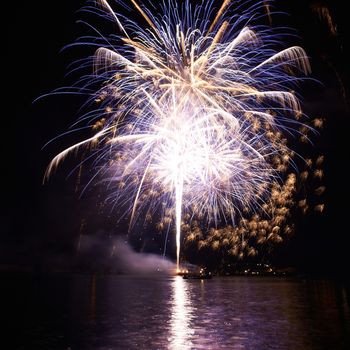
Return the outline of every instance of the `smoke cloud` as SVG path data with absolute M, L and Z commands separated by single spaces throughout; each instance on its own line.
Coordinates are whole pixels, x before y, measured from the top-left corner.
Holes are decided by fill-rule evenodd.
M 112 238 L 106 239 L 106 236 L 102 234 L 98 234 L 93 236 L 87 235 L 80 238 L 78 250 L 78 259 L 79 263 L 98 270 L 107 270 L 113 273 L 130 274 L 169 274 L 174 272 L 176 268 L 176 264 L 161 256 L 154 254 L 135 252 L 131 246 L 126 241 L 121 238 Z

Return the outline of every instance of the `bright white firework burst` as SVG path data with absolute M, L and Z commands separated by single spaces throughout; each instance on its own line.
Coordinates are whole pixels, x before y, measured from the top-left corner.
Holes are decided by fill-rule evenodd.
M 234 221 L 244 207 L 254 210 L 269 196 L 269 185 L 278 175 L 271 165 L 270 157 L 286 150 L 284 142 L 268 137 L 270 132 L 288 131 L 301 113 L 298 99 L 290 90 L 297 81 L 296 76 L 310 72 L 308 59 L 302 47 L 292 47 L 276 52 L 277 37 L 268 26 L 253 26 L 254 21 L 262 17 L 261 11 L 267 2 L 225 0 L 219 8 L 215 8 L 216 1 L 203 1 L 195 6 L 189 1 L 163 0 L 160 12 L 155 11 L 152 4 L 145 5 L 134 0 L 128 0 L 148 26 L 144 30 L 139 24 L 115 12 L 106 0 L 100 0 L 100 8 L 94 8 L 95 12 L 115 21 L 121 34 L 105 41 L 97 50 L 94 59 L 94 73 L 91 82 L 102 81 L 104 86 L 92 96 L 101 102 L 101 109 L 82 118 L 100 127 L 94 136 L 70 147 L 56 156 L 49 165 L 46 176 L 71 152 L 83 146 L 94 147 L 98 174 L 109 180 L 113 200 L 119 203 L 130 203 L 131 223 L 145 207 L 150 214 L 174 210 L 176 226 L 177 262 L 179 268 L 181 220 L 184 213 L 205 217 L 216 224 L 222 219 Z

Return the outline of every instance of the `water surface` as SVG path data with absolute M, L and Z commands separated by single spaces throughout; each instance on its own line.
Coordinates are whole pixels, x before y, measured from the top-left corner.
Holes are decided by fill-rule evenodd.
M 60 349 L 69 350 L 145 349 L 277 349 L 281 350 L 306 349 L 346 349 L 349 344 L 349 307 L 347 290 L 343 285 L 321 280 L 315 281 L 257 277 L 215 277 L 211 280 L 184 280 L 180 277 L 159 276 L 68 275 L 53 274 L 39 277 L 8 275 L 2 278 L 2 291 L 6 295 L 0 299 L 7 326 L 11 328 L 10 346 L 5 349 Z

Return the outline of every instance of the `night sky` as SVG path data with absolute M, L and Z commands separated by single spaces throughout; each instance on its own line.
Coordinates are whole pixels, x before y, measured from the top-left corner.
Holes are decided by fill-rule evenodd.
M 100 209 L 99 190 L 90 189 L 81 197 L 75 192 L 76 176 L 65 179 L 78 160 L 70 157 L 47 184 L 42 185 L 43 176 L 50 159 L 61 150 L 84 137 L 83 133 L 65 137 L 42 150 L 45 143 L 66 130 L 77 118 L 84 98 L 68 95 L 47 97 L 33 103 L 36 98 L 59 87 L 72 85 L 76 77 L 65 78 L 68 63 L 93 53 L 93 48 L 75 48 L 59 52 L 63 47 L 90 31 L 76 20 L 90 18 L 76 12 L 86 2 L 82 1 L 61 0 L 54 3 L 40 0 L 33 2 L 14 2 L 8 14 L 11 18 L 7 25 L 5 59 L 2 69 L 9 81 L 2 85 L 7 94 L 3 100 L 2 117 L 2 156 L 3 189 L 0 243 L 0 265 L 39 266 L 48 259 L 59 260 L 74 254 L 78 231 L 84 217 L 87 224 L 86 233 L 104 236 L 125 233 L 125 225 L 115 226 L 117 212 Z M 291 263 L 307 271 L 323 272 L 345 271 L 346 262 L 350 262 L 349 255 L 349 174 L 346 169 L 349 159 L 349 58 L 348 51 L 349 47 L 348 20 L 346 16 L 345 1 L 276 0 L 276 8 L 290 13 L 286 25 L 296 28 L 300 36 L 293 43 L 303 46 L 311 58 L 313 77 L 322 83 L 306 82 L 302 89 L 304 111 L 312 118 L 322 116 L 326 121 L 320 136 L 313 139 L 315 154 L 325 154 L 325 185 L 327 189 L 324 200 L 326 208 L 322 216 L 314 214 L 298 218 L 297 233 L 285 254 Z M 325 22 L 320 21 L 311 10 L 311 4 L 327 4 L 337 28 L 337 36 L 331 35 Z M 106 33 L 111 33 L 114 28 L 106 24 Z M 102 27 L 96 18 L 92 21 Z

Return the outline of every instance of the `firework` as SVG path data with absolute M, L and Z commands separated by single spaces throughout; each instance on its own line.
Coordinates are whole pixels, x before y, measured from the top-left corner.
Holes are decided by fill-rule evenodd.
M 303 49 L 297 46 L 276 51 L 277 35 L 267 26 L 254 26 L 254 19 L 258 21 L 269 2 L 234 1 L 225 0 L 217 10 L 215 18 L 210 18 L 215 9 L 215 2 L 203 2 L 193 8 L 190 1 L 177 2 L 172 0 L 162 2 L 160 13 L 134 0 L 129 2 L 148 25 L 146 29 L 117 13 L 106 0 L 100 0 L 101 7 L 95 10 L 117 24 L 120 34 L 111 38 L 106 45 L 98 48 L 93 62 L 94 76 L 83 78 L 93 86 L 100 80 L 103 87 L 91 96 L 101 106 L 97 112 L 84 117 L 80 122 L 88 121 L 96 132 L 92 137 L 73 145 L 56 156 L 49 165 L 46 176 L 50 175 L 57 165 L 70 153 L 84 147 L 93 149 L 97 175 L 108 182 L 112 200 L 128 207 L 132 224 L 142 212 L 149 217 L 158 212 L 164 219 L 160 226 L 169 225 L 175 220 L 178 267 L 180 252 L 180 234 L 183 217 L 189 215 L 189 219 L 195 215 L 208 223 L 229 220 L 234 223 L 244 210 L 255 211 L 262 207 L 271 193 L 271 184 L 276 182 L 280 172 L 285 169 L 285 161 L 276 163 L 281 158 L 290 159 L 283 134 L 293 128 L 301 114 L 299 102 L 292 89 L 299 79 L 295 76 L 308 73 L 310 69 L 307 57 Z M 277 227 L 273 234 L 278 237 Z
M 308 170 L 300 171 L 299 176 L 294 172 L 290 172 L 289 160 L 286 156 L 274 157 L 275 163 L 289 168 L 282 176 L 284 181 L 276 181 L 271 184 L 271 192 L 268 203 L 262 204 L 262 210 L 258 213 L 253 213 L 248 210 L 243 210 L 242 217 L 235 225 L 225 225 L 224 227 L 207 229 L 197 220 L 193 220 L 190 224 L 183 224 L 181 228 L 184 239 L 184 246 L 185 254 L 192 255 L 193 259 L 202 263 L 207 260 L 208 255 L 215 255 L 215 264 L 210 267 L 224 272 L 227 266 L 239 266 L 243 260 L 258 263 L 271 262 L 271 257 L 275 248 L 289 240 L 297 228 L 294 223 L 298 222 L 297 216 L 311 213 L 312 206 L 314 212 L 320 215 L 327 209 L 323 202 L 326 186 L 319 186 L 320 179 L 315 180 L 312 176 L 308 176 L 310 171 L 321 167 L 325 159 L 324 155 L 319 155 L 300 163 Z

